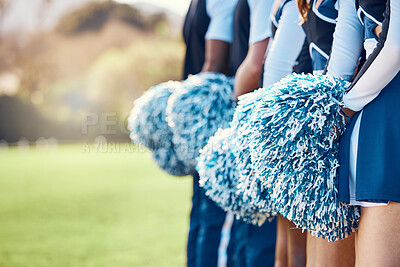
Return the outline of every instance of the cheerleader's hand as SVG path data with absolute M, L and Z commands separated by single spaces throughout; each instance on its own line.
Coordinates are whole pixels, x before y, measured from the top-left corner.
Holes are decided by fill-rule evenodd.
M 343 107 L 342 110 L 342 112 L 345 116 L 345 123 L 348 124 L 351 118 L 356 112 L 348 108 Z M 333 126 L 332 130 L 331 128 L 331 133 L 335 136 L 335 140 L 339 139 L 340 135 L 340 133 L 339 129 L 335 126 Z
M 346 116 L 346 123 L 348 123 L 349 122 L 351 118 L 356 112 L 348 108 L 344 107 L 342 109 L 343 114 Z

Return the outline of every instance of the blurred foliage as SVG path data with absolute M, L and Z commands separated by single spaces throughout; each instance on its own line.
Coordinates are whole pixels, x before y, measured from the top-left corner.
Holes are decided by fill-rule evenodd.
M 94 61 L 89 70 L 87 78 L 87 84 L 88 96 L 91 101 L 98 103 L 102 103 L 103 107 L 115 110 L 115 102 L 110 102 L 111 99 L 116 100 L 118 97 L 118 111 L 126 110 L 126 99 L 132 100 L 138 97 L 143 91 L 151 86 L 170 79 L 179 80 L 180 73 L 175 70 L 181 69 L 181 62 L 177 60 L 177 56 L 183 52 L 182 47 L 179 47 L 176 41 L 170 40 L 165 40 L 160 42 L 139 41 L 123 49 L 116 48 L 112 48 L 106 51 L 102 54 Z M 131 107 L 131 102 L 128 106 Z
M 120 141 L 128 141 L 127 131 L 124 124 L 131 108 L 133 100 L 149 87 L 170 79 L 177 80 L 181 78 L 184 47 L 182 40 L 166 36 L 166 22 L 158 23 L 155 28 L 145 30 L 141 27 L 123 20 L 107 19 L 99 30 L 82 32 L 78 34 L 62 34 L 57 30 L 50 32 L 37 32 L 21 43 L 16 33 L 0 40 L 0 73 L 9 72 L 15 73 L 20 79 L 19 90 L 10 98 L 18 98 L 18 102 L 7 98 L 3 99 L 19 107 L 11 117 L 3 108 L 0 118 L 0 125 L 6 125 L 13 122 L 19 126 L 30 120 L 29 127 L 9 127 L 7 134 L 0 130 L 0 140 L 11 142 L 23 137 L 34 141 L 40 136 L 48 137 L 53 136 L 62 140 L 92 140 L 99 135 L 105 135 L 109 140 Z M 108 113 L 117 115 L 113 118 L 117 125 L 115 134 L 103 134 L 101 123 L 91 128 L 88 134 L 82 135 L 81 122 L 89 114 L 98 114 L 99 117 Z M 155 16 L 146 19 L 154 22 L 163 18 Z M 102 2 L 97 4 L 114 6 L 117 4 Z M 28 112 L 31 108 L 39 112 Z M 113 17 L 118 9 L 114 8 Z M 44 118 L 38 120 L 37 115 Z M 88 10 L 86 5 L 82 10 Z M 119 14 L 119 18 L 125 17 Z
M 153 30 L 156 25 L 161 22 L 166 21 L 166 17 L 164 13 L 157 13 L 144 17 L 139 10 L 127 4 L 122 4 L 111 1 L 105 1 L 103 2 L 93 2 L 88 4 L 82 8 L 64 16 L 59 24 L 57 28 L 58 31 L 65 34 L 76 34 L 88 31 L 100 30 L 108 20 L 112 19 L 122 21 L 143 30 Z

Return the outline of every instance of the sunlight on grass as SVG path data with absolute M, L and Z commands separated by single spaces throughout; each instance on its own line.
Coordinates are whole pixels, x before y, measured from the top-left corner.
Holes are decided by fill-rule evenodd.
M 151 155 L 147 152 L 120 151 L 116 152 L 96 152 L 91 146 L 89 150 L 83 145 L 69 145 L 51 149 L 39 149 L 31 148 L 24 152 L 15 148 L 0 153 L 0 266 L 185 266 L 185 251 L 191 191 L 191 179 L 170 177 L 159 170 L 151 160 Z

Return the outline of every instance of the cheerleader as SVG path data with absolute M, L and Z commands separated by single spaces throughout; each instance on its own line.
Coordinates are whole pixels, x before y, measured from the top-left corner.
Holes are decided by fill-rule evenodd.
M 196 74 L 200 72 L 217 72 L 229 74 L 229 49 L 232 38 L 233 27 L 232 23 L 234 9 L 238 0 L 193 0 L 190 5 L 184 24 L 183 33 L 186 49 L 183 79 L 185 79 L 191 74 Z M 190 215 L 190 223 L 187 247 L 187 266 L 215 266 L 223 264 L 223 260 L 226 255 L 226 248 L 222 247 L 225 242 L 221 242 L 222 230 L 224 223 L 229 221 L 229 216 L 227 217 L 225 212 L 214 204 L 211 200 L 206 197 L 203 190 L 198 185 L 198 174 L 193 176 L 193 186 L 192 209 Z M 217 254 L 220 248 L 220 255 Z M 229 222 L 228 224 L 228 234 L 229 232 Z
M 333 35 L 336 25 L 336 19 L 338 16 L 338 6 L 341 5 L 341 11 L 342 23 L 354 20 L 354 16 L 349 16 L 350 12 L 346 11 L 346 5 L 345 0 L 340 0 L 340 3 L 334 0 L 321 0 L 315 1 L 297 0 L 299 10 L 303 20 L 302 24 L 304 31 L 309 54 L 312 60 L 312 68 L 314 73 L 321 73 L 323 72 L 331 51 Z M 350 266 L 354 265 L 354 244 L 353 237 L 333 243 L 329 243 L 321 238 L 315 238 L 308 234 L 307 243 L 307 265 L 312 266 L 324 266 L 328 265 L 347 266 L 342 264 L 344 261 Z M 283 77 L 284 72 L 282 67 L 276 63 L 279 60 L 268 57 L 265 67 L 264 81 L 268 84 L 268 82 L 274 82 Z M 283 229 L 288 228 L 290 224 L 282 218 L 278 222 L 278 233 Z M 303 56 L 299 58 L 299 62 L 305 62 L 301 58 L 307 55 L 303 51 Z M 343 262 L 341 263 L 338 253 L 342 255 Z M 301 251 L 301 242 L 296 247 Z M 288 40 L 286 46 L 290 47 L 291 43 Z M 279 49 L 282 45 L 270 48 Z M 288 231 L 289 236 L 296 232 Z M 301 234 L 299 236 L 297 240 L 301 240 Z M 316 255 L 324 255 L 320 258 Z M 278 244 L 280 238 L 278 234 Z M 356 33 L 356 37 L 360 35 Z
M 400 2 L 396 0 L 372 0 L 368 1 L 360 1 L 360 6 L 364 15 L 370 19 L 370 23 L 364 23 L 365 32 L 373 33 L 373 38 L 379 40 L 377 45 L 356 77 L 350 89 L 343 99 L 345 107 L 344 112 L 351 120 L 347 130 L 341 138 L 340 179 L 339 195 L 341 200 L 348 203 L 361 206 L 361 217 L 358 231 L 356 237 L 356 260 L 357 266 L 398 266 L 400 261 L 400 228 L 398 222 L 400 214 L 400 166 L 398 162 L 400 155 L 400 112 L 398 103 L 400 99 L 400 93 L 398 89 L 400 85 Z M 386 6 L 382 27 L 379 27 L 379 18 L 382 14 L 373 15 L 377 10 L 381 10 Z M 376 27 L 367 27 L 374 24 Z
M 264 55 L 267 49 L 270 38 L 272 34 L 269 20 L 265 18 L 265 14 L 269 14 L 272 8 L 273 0 L 239 0 L 235 13 L 234 20 L 234 41 L 232 45 L 231 52 L 232 70 L 235 75 L 235 93 L 236 97 L 248 92 L 254 91 L 260 87 L 260 75 L 262 70 Z M 233 266 L 241 267 L 248 266 L 273 266 L 275 259 L 276 220 L 264 223 L 261 227 L 247 223 L 240 220 L 235 220 L 232 229 L 232 237 L 235 249 L 233 260 Z

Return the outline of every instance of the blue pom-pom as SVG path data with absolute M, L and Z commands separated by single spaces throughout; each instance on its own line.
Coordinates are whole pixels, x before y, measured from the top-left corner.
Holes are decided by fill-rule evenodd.
M 158 166 L 170 174 L 177 176 L 184 176 L 190 174 L 192 170 L 185 165 L 177 156 L 174 145 L 172 141 L 173 134 L 166 121 L 166 109 L 168 99 L 173 92 L 182 88 L 179 82 L 169 81 L 150 88 L 140 97 L 134 101 L 134 106 L 128 119 L 128 128 L 130 132 L 130 137 L 132 142 L 143 145 L 151 150 L 154 159 Z
M 340 101 L 348 84 L 342 80 L 323 75 L 303 75 L 290 75 L 280 81 L 267 90 L 268 94 L 257 105 L 250 119 L 251 130 L 249 134 L 252 166 L 256 179 L 260 180 L 264 187 L 268 189 L 268 195 L 274 202 L 274 208 L 300 228 L 308 231 L 315 236 L 321 236 L 329 241 L 333 241 L 344 238 L 357 229 L 360 215 L 357 207 L 347 205 L 338 201 L 338 178 L 337 173 L 338 165 L 338 135 L 344 131 L 345 120 L 342 114 Z
M 152 157 L 153 159 L 160 168 L 168 173 L 168 174 L 176 176 L 180 176 L 193 175 L 193 173 L 192 169 L 187 167 L 181 160 L 179 160 L 174 149 L 172 141 L 168 146 L 159 148 L 152 151 Z M 171 137 L 169 137 L 170 139 L 171 141 Z
M 262 88 L 253 92 L 252 92 L 239 97 L 238 105 L 235 110 L 234 118 L 231 124 L 235 138 L 235 142 L 233 148 L 233 154 L 235 155 L 239 178 L 237 185 L 238 194 L 243 194 L 244 202 L 248 202 L 256 209 L 263 213 L 267 216 L 276 215 L 276 212 L 274 208 L 273 203 L 268 197 L 267 191 L 259 180 L 254 178 L 254 173 L 251 160 L 251 154 L 249 142 L 250 124 L 251 115 L 258 102 L 261 101 L 266 94 L 268 89 Z
M 226 211 L 232 212 L 236 217 L 250 223 L 261 225 L 269 216 L 269 214 L 263 213 L 249 202 L 245 202 L 242 194 L 237 190 L 238 178 L 238 173 L 236 159 L 232 152 L 232 148 L 234 144 L 234 135 L 230 128 L 223 129 L 219 129 L 216 134 L 209 139 L 208 143 L 204 148 L 200 150 L 200 154 L 198 161 L 197 169 L 200 177 L 199 184 L 205 190 L 205 194 L 219 206 Z
M 208 144 L 200 151 L 200 155 L 197 166 L 200 177 L 200 185 L 204 188 L 207 195 L 221 207 L 225 210 L 233 213 L 237 219 L 241 219 L 249 223 L 261 225 L 267 220 L 271 220 L 276 213 L 271 202 L 266 200 L 266 191 L 259 180 L 254 179 L 251 167 L 251 160 L 249 146 L 247 136 L 249 129 L 249 124 L 250 116 L 255 104 L 263 98 L 266 93 L 266 89 L 260 89 L 240 97 L 231 123 L 229 128 L 219 131 L 209 139 Z
M 203 148 L 210 136 L 214 135 L 218 128 L 227 128 L 232 118 L 236 103 L 233 94 L 234 80 L 222 74 L 216 73 L 202 73 L 191 76 L 186 80 L 181 83 L 182 89 L 173 93 L 168 101 L 167 114 L 167 121 L 174 134 L 173 139 L 179 158 L 194 170 L 196 166 L 196 159 L 199 155 L 199 150 Z

